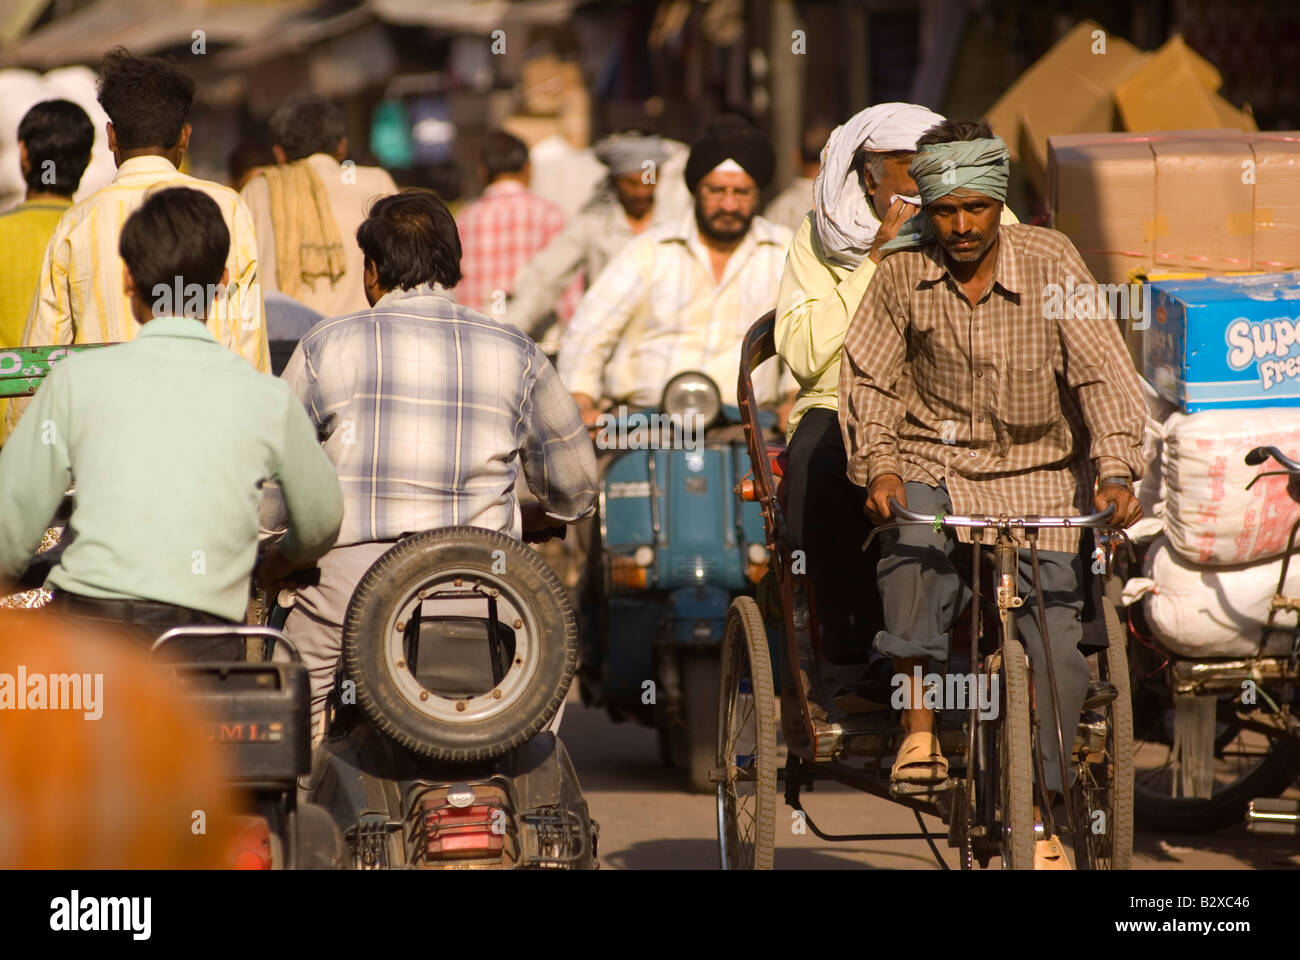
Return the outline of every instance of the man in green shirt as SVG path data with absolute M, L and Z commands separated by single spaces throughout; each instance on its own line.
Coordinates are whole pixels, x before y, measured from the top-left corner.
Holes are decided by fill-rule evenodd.
M 271 478 L 278 483 L 289 514 L 289 533 L 264 563 L 267 577 L 313 562 L 333 545 L 342 519 L 342 498 L 337 478 L 298 399 L 284 382 L 260 373 L 213 338 L 203 320 L 226 280 L 230 236 L 217 204 L 205 194 L 181 187 L 158 191 L 125 222 L 119 245 L 133 316 L 144 327 L 132 342 L 68 357 L 55 365 L 0 455 L 0 578 L 16 578 L 24 571 L 70 482 L 76 486 L 69 530 L 76 532 L 45 581 L 56 590 L 54 603 L 70 615 L 135 624 L 154 633 L 182 624 L 242 621 L 256 554 L 261 484 Z

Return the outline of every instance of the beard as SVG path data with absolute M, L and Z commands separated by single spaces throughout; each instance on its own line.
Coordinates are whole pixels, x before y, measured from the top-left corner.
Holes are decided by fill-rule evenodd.
M 711 218 L 705 215 L 701 202 L 697 198 L 695 206 L 695 217 L 700 233 L 719 243 L 731 243 L 743 237 L 748 231 L 754 217 L 753 212 L 746 216 L 737 214 L 715 213 Z

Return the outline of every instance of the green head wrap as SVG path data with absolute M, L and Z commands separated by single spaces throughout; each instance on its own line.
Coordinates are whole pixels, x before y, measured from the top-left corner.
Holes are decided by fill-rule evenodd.
M 927 205 L 959 189 L 969 190 L 1005 202 L 1009 176 L 1009 153 L 1003 140 L 998 137 L 968 141 L 953 141 L 923 145 L 909 166 L 909 173 L 916 182 L 923 204 Z M 885 251 L 925 245 L 935 239 L 930 221 L 923 210 L 905 223 L 895 238 L 884 245 Z

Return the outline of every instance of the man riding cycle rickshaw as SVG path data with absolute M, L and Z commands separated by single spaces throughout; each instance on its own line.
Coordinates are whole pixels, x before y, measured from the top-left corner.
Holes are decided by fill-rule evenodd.
M 1051 309 L 1050 291 L 1092 279 L 1069 239 L 1047 228 L 999 223 L 1008 180 L 1008 150 L 985 123 L 945 121 L 921 136 L 911 169 L 925 208 L 886 248 L 900 251 L 882 261 L 846 336 L 840 383 L 840 423 L 845 436 L 850 480 L 869 488 L 864 510 L 877 522 L 893 518 L 892 503 L 926 514 L 978 514 L 1027 518 L 1084 514 L 1113 507 L 1112 524 L 1126 527 L 1142 515 L 1130 484 L 1145 473 L 1141 447 L 1144 412 L 1137 378 L 1113 318 Z M 969 589 L 952 561 L 958 540 L 970 544 L 970 529 L 944 530 L 911 524 L 886 533 L 877 575 L 884 606 L 884 623 L 874 642 L 909 688 L 901 718 L 905 736 L 890 774 L 893 791 L 937 789 L 947 781 L 947 765 L 914 667 L 948 659 L 951 628 L 969 598 Z M 1058 728 L 1071 735 L 1089 691 L 1088 666 L 1080 650 L 1083 570 L 1077 530 L 1061 527 L 1038 530 L 1040 585 L 1049 644 L 1044 650 L 1037 600 L 1014 611 L 1034 672 L 1042 784 L 1051 798 L 1063 794 Z M 1037 840 L 1036 868 L 1069 869 L 1059 841 L 1053 834 Z M 1027 551 L 1020 549 L 1020 577 L 1029 580 Z

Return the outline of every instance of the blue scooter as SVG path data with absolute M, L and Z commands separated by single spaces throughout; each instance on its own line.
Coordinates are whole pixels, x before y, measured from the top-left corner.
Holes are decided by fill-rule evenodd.
M 686 770 L 692 792 L 713 792 L 709 776 L 715 761 L 720 680 L 719 657 L 726 613 L 735 595 L 751 593 L 767 571 L 768 553 L 759 504 L 743 500 L 742 489 L 750 464 L 738 407 L 723 405 L 717 384 L 703 372 L 687 371 L 669 381 L 658 410 L 604 414 L 595 443 L 613 454 L 603 461 L 597 536 L 589 550 L 587 584 L 582 596 L 583 644 L 580 691 L 584 704 L 603 706 L 615 722 L 633 718 L 658 730 L 663 762 Z M 775 426 L 775 415 L 763 412 L 767 429 Z

